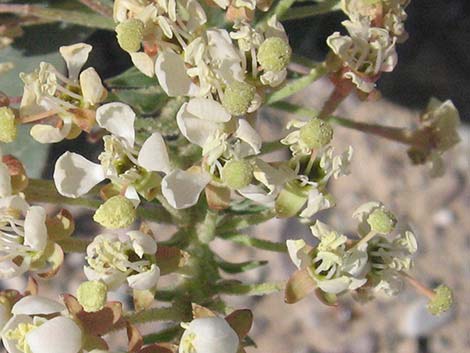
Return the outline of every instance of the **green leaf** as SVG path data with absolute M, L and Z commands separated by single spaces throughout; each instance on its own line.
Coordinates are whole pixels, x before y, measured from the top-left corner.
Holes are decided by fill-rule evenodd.
M 132 89 L 114 90 L 112 98 L 116 97 L 118 101 L 125 103 L 133 107 L 134 111 L 139 115 L 153 115 L 163 108 L 165 104 L 169 99 L 168 97 L 159 86 L 151 86 L 146 88 Z
M 253 214 L 236 216 L 228 215 L 222 220 L 217 228 L 217 232 L 221 234 L 232 231 L 240 230 L 255 225 L 266 222 L 266 221 L 275 217 L 276 215 L 275 210 L 269 209 L 268 210 Z
M 217 263 L 220 268 L 224 271 L 228 273 L 233 274 L 241 273 L 254 269 L 258 268 L 267 264 L 269 262 L 264 260 L 258 261 L 248 261 L 239 263 L 235 263 L 227 262 L 222 260 L 218 260 Z
M 267 207 L 253 202 L 253 201 L 247 199 L 240 202 L 232 204 L 230 208 L 230 212 L 232 213 L 239 214 L 253 214 L 262 212 L 268 210 L 268 208 Z
M 105 81 L 106 86 L 111 89 L 126 88 L 128 89 L 133 88 L 143 88 L 155 86 L 158 84 L 156 77 L 149 77 L 140 72 L 137 68 L 133 67 L 116 76 Z
M 264 250 L 278 252 L 287 252 L 287 247 L 285 243 L 281 243 L 273 242 L 266 240 L 262 239 L 254 238 L 250 236 L 242 234 L 237 234 L 223 233 L 218 235 L 218 237 L 243 245 L 252 247 Z
M 143 336 L 144 343 L 145 345 L 150 344 L 162 342 L 169 342 L 171 341 L 182 333 L 183 329 L 180 325 L 174 325 L 157 332 Z

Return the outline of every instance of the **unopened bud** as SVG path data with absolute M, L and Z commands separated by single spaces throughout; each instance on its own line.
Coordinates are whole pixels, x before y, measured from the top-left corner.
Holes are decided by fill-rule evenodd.
M 395 216 L 390 212 L 382 208 L 377 208 L 367 217 L 367 222 L 371 228 L 371 230 L 381 234 L 387 234 L 393 231 L 397 222 Z
M 277 37 L 270 37 L 263 42 L 260 47 L 257 56 L 258 61 L 262 67 L 265 71 L 269 71 L 278 72 L 286 68 L 290 60 L 291 54 L 291 49 L 287 41 L 281 38 Z
M 124 228 L 129 226 L 135 221 L 136 217 L 136 211 L 134 206 L 132 202 L 128 199 L 121 195 L 117 195 L 110 198 L 105 203 L 101 205 L 95 213 L 93 219 L 104 227 L 110 229 Z
M 441 285 L 434 289 L 435 297 L 430 300 L 427 306 L 428 311 L 433 315 L 439 315 L 444 312 L 450 309 L 453 303 L 453 295 L 452 291 L 447 285 Z
M 100 281 L 86 281 L 81 284 L 78 288 L 77 293 L 77 298 L 79 302 L 83 307 L 86 312 L 94 312 L 98 311 L 102 309 L 106 303 L 107 297 L 107 288 L 106 284 Z
M 0 107 L 0 141 L 6 143 L 12 142 L 16 139 L 17 135 L 17 127 L 15 119 L 15 115 L 13 111 L 8 107 Z
M 240 189 L 249 185 L 252 179 L 253 175 L 253 168 L 250 163 L 244 160 L 231 160 L 225 164 L 222 170 L 222 179 L 225 184 L 232 189 Z
M 137 19 L 129 19 L 125 21 L 118 24 L 116 28 L 117 38 L 118 42 L 122 49 L 128 52 L 135 52 L 139 50 L 141 46 L 142 38 L 143 40 L 144 23 Z
M 333 136 L 333 129 L 329 123 L 318 118 L 314 118 L 305 125 L 300 129 L 300 140 L 309 148 L 314 149 L 318 149 L 322 147 L 327 145 L 332 140 Z
M 223 106 L 233 115 L 237 116 L 245 114 L 250 106 L 252 101 L 254 98 L 256 90 L 255 87 L 245 82 L 236 81 L 226 87 L 224 94 L 223 102 Z

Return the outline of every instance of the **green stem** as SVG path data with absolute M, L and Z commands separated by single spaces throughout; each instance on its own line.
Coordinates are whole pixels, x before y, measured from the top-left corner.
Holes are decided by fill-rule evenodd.
M 183 313 L 179 310 L 173 307 L 165 307 L 161 308 L 154 308 L 130 314 L 125 317 L 130 323 L 135 324 L 139 324 L 158 321 L 174 321 L 178 322 L 184 319 Z
M 62 249 L 65 253 L 83 253 L 85 252 L 87 247 L 90 243 L 91 241 L 87 239 L 73 238 L 64 238 L 66 239 L 62 239 L 56 240 L 57 243 Z
M 247 228 L 251 226 L 266 222 L 270 219 L 275 218 L 276 214 L 275 210 L 271 209 L 265 211 L 250 215 L 232 216 L 232 215 L 224 218 L 217 227 L 216 231 L 219 235 L 227 232 L 231 232 Z
M 32 16 L 47 20 L 63 22 L 87 27 L 96 28 L 114 31 L 115 25 L 112 19 L 91 13 L 87 13 L 76 11 L 42 7 L 43 6 L 15 4 L 0 4 L 0 13 L 11 13 L 23 16 Z
M 198 235 L 199 239 L 201 242 L 206 244 L 212 241 L 215 237 L 215 231 L 218 218 L 218 213 L 214 211 L 208 209 L 204 220 L 200 225 L 198 229 Z
M 319 79 L 328 73 L 327 65 L 323 63 L 311 69 L 310 73 L 300 78 L 293 80 L 288 83 L 282 88 L 269 94 L 266 99 L 266 104 L 271 105 L 274 103 L 284 99 L 302 90 L 308 86 L 315 81 Z
M 344 118 L 335 116 L 327 116 L 325 120 L 343 127 L 382 137 L 390 140 L 408 145 L 416 146 L 420 146 L 422 140 L 418 139 L 416 133 L 409 129 L 384 126 L 376 124 L 371 124 L 359 122 Z M 277 102 L 271 107 L 287 112 L 310 118 L 318 116 L 318 112 L 314 110 L 286 102 Z
M 70 198 L 62 196 L 58 193 L 52 180 L 30 179 L 27 189 L 24 191 L 27 201 L 33 203 L 37 202 L 42 203 L 50 203 L 58 205 L 78 206 L 89 209 L 97 209 L 103 202 L 99 200 L 86 198 Z M 159 223 L 172 223 L 172 218 L 162 207 L 154 206 L 151 208 L 147 208 L 140 206 L 137 210 L 138 216 L 142 219 Z
M 113 14 L 113 8 L 99 0 L 79 0 L 80 2 L 94 11 L 99 14 L 106 17 L 112 18 Z
M 271 6 L 271 8 L 261 19 L 257 24 L 257 26 L 264 25 L 272 16 L 276 15 L 278 19 L 282 17 L 289 9 L 293 4 L 294 4 L 295 0 L 278 0 L 275 6 Z
M 218 292 L 222 294 L 233 295 L 256 296 L 261 296 L 274 293 L 279 292 L 283 290 L 285 286 L 285 282 L 272 282 L 256 284 L 245 284 L 229 281 L 218 283 L 217 288 Z
M 262 239 L 254 238 L 247 235 L 241 234 L 221 234 L 217 237 L 234 242 L 241 245 L 247 246 L 269 251 L 278 252 L 287 252 L 287 246 L 283 243 L 274 242 Z
M 339 7 L 340 0 L 326 0 L 318 4 L 307 6 L 301 6 L 288 9 L 280 18 L 283 21 L 299 19 L 325 14 L 331 12 L 340 10 L 340 5 Z

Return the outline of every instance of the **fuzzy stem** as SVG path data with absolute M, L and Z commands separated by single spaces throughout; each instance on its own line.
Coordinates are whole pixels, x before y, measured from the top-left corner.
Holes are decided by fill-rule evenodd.
M 256 284 L 245 284 L 227 281 L 218 284 L 217 288 L 219 293 L 229 295 L 234 295 L 257 296 L 261 296 L 278 292 L 284 290 L 285 286 L 285 282 L 271 282 Z
M 253 225 L 263 223 L 275 217 L 276 213 L 274 209 L 271 209 L 258 213 L 250 215 L 234 216 L 230 216 L 223 219 L 220 223 L 217 228 L 217 234 L 222 234 L 227 232 L 231 232 L 247 228 Z
M 325 120 L 343 127 L 352 129 L 373 135 L 382 137 L 393 141 L 412 146 L 420 146 L 424 143 L 419 137 L 416 132 L 406 128 L 400 128 L 384 126 L 376 124 L 371 124 L 359 122 L 335 116 L 327 116 Z M 277 102 L 271 107 L 281 110 L 307 117 L 313 117 L 318 116 L 318 112 L 314 110 L 286 102 Z
M 339 4 L 341 0 L 326 0 L 318 4 L 307 6 L 301 6 L 288 9 L 280 18 L 283 21 L 301 19 L 308 17 L 316 16 L 324 14 L 331 12 L 340 10 Z
M 111 18 L 113 15 L 113 9 L 109 6 L 103 3 L 102 1 L 98 0 L 79 0 L 80 2 L 94 11 L 99 14 L 103 16 Z
M 215 231 L 218 218 L 218 213 L 208 209 L 204 220 L 198 229 L 198 236 L 200 241 L 207 244 L 208 243 L 212 241 L 215 237 Z
M 339 106 L 344 100 L 350 94 L 354 87 L 354 84 L 349 80 L 347 81 L 342 81 L 336 85 L 334 89 L 320 111 L 318 117 L 320 119 L 325 119 L 329 116 L 334 113 Z
M 266 104 L 271 105 L 274 103 L 286 98 L 302 90 L 308 86 L 328 73 L 327 65 L 323 63 L 315 67 L 310 70 L 310 73 L 300 78 L 293 80 L 288 83 L 282 88 L 268 95 L 266 99 Z
M 403 271 L 400 271 L 399 274 L 404 277 L 407 282 L 417 290 L 417 292 L 418 292 L 431 300 L 436 296 L 436 293 L 410 275 Z
M 223 239 L 227 240 L 243 245 L 253 247 L 259 249 L 276 252 L 287 252 L 287 246 L 283 243 L 272 242 L 267 240 L 250 237 L 249 235 L 239 234 L 221 234 L 217 236 Z
M 42 7 L 42 6 L 16 4 L 0 4 L 0 13 L 12 13 L 21 16 L 32 16 L 47 20 L 57 21 L 94 28 L 98 28 L 108 30 L 114 30 L 115 26 L 114 22 L 110 19 L 91 13 L 85 13 L 76 11 Z
M 184 319 L 183 313 L 179 310 L 173 307 L 164 307 L 162 308 L 154 308 L 134 313 L 131 314 L 125 317 L 130 323 L 134 324 L 138 324 L 151 322 L 158 321 L 180 321 Z

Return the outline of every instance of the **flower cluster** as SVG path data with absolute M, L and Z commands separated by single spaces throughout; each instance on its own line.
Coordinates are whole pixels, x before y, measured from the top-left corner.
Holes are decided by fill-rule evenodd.
M 397 56 L 395 48 L 396 43 L 404 41 L 407 36 L 403 23 L 406 19 L 406 14 L 404 10 L 409 1 L 405 0 L 376 1 L 360 0 L 342 0 L 343 11 L 349 16 L 349 20 L 342 22 L 350 35 L 341 35 L 338 31 L 327 38 L 327 43 L 331 50 L 339 59 L 342 64 L 339 74 L 342 79 L 351 80 L 358 89 L 369 94 L 375 87 L 375 83 L 383 72 L 392 72 L 397 62 Z

